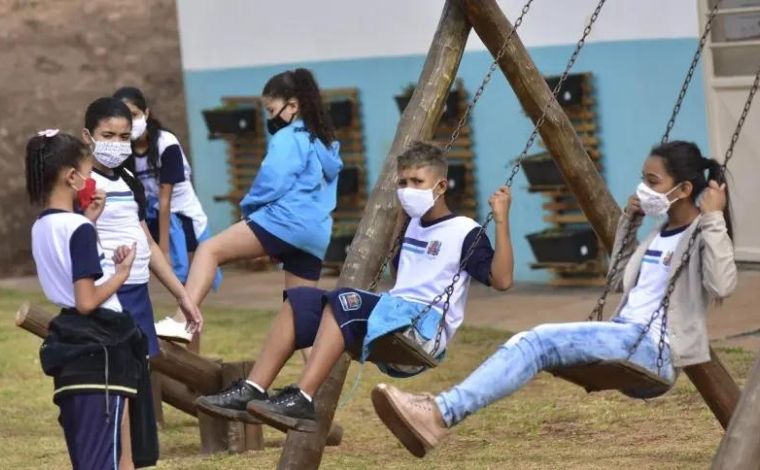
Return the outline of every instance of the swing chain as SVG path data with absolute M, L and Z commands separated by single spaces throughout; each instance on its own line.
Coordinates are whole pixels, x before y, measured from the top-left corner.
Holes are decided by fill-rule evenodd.
M 605 284 L 604 289 L 595 306 L 587 318 L 587 321 L 602 321 L 604 309 L 606 305 L 607 298 L 612 289 L 612 282 L 617 275 L 620 267 L 620 264 L 624 256 L 625 249 L 629 245 L 634 234 L 634 221 L 631 220 L 630 225 L 623 238 L 621 243 L 621 247 L 617 254 L 608 274 L 608 280 Z
M 442 306 L 442 312 L 432 351 L 436 353 L 440 345 L 448 311 L 450 306 L 450 300 L 455 288 L 456 283 L 461 279 L 461 274 L 474 253 L 478 243 L 484 236 L 488 225 L 494 218 L 493 211 L 489 211 L 485 221 L 480 227 L 471 245 L 459 264 L 458 269 L 451 282 L 442 293 L 438 295 L 421 310 L 412 323 L 415 323 L 441 301 L 445 294 L 446 298 Z M 552 95 L 556 97 L 568 76 L 588 38 L 606 0 L 600 0 L 590 18 L 559 80 L 552 91 Z M 549 100 L 544 107 L 540 116 L 536 121 L 532 131 L 521 153 L 513 165 L 512 170 L 504 186 L 511 187 L 514 179 L 529 151 L 538 136 L 539 131 L 544 123 L 549 112 L 556 100 Z M 506 41 L 511 38 L 515 31 L 514 27 Z M 502 50 L 506 50 L 506 46 L 502 46 Z
M 688 89 L 692 79 L 711 30 L 713 21 L 716 18 L 719 7 L 723 0 L 718 0 L 714 6 L 710 13 L 696 51 L 695 52 L 673 109 L 664 134 L 660 143 L 666 143 L 669 139 L 670 133 L 674 126 L 677 116 L 680 111 Z
M 733 134 L 728 148 L 725 157 L 722 167 L 725 172 L 728 162 L 733 156 L 735 145 L 739 138 L 743 126 L 750 109 L 754 96 L 760 86 L 760 67 L 759 65 L 753 83 L 750 89 L 749 94 L 746 100 L 735 130 Z
M 447 155 L 459 137 L 462 130 L 466 124 L 469 114 L 483 94 L 492 77 L 493 74 L 498 67 L 498 63 L 507 51 L 508 46 L 529 10 L 534 0 L 528 0 L 522 8 L 520 16 L 516 19 L 512 29 L 505 39 L 490 66 L 480 85 L 473 96 L 472 101 L 469 101 L 463 114 L 457 124 L 448 142 L 443 150 L 444 155 Z M 394 241 L 393 245 L 384 259 L 380 267 L 372 281 L 369 285 L 369 291 L 375 291 L 384 273 L 390 262 L 399 250 L 402 243 L 407 226 L 410 221 L 407 216 L 406 223 Z M 436 303 L 441 301 L 442 294 L 436 297 Z M 517 173 L 514 169 L 512 173 Z M 489 214 L 489 219 L 493 216 Z

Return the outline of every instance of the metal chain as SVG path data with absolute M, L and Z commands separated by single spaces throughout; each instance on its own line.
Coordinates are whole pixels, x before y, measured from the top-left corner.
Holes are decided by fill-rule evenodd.
M 660 375 L 664 360 L 665 340 L 668 316 L 668 310 L 670 303 L 670 298 L 675 289 L 675 285 L 682 272 L 689 264 L 698 235 L 702 231 L 699 225 L 691 235 L 686 250 L 683 254 L 681 262 L 669 281 L 666 292 L 657 309 L 652 315 L 639 337 L 629 352 L 628 359 L 631 358 L 656 319 L 661 315 L 662 321 L 658 346 L 658 357 L 656 363 L 658 376 Z M 734 131 L 723 162 L 721 166 L 721 177 L 725 172 L 729 161 L 733 155 L 735 145 L 740 137 L 742 128 L 750 109 L 754 97 L 760 85 L 760 66 L 759 66 L 741 114 Z
M 719 0 L 710 12 L 706 25 L 680 90 L 665 131 L 660 143 L 665 143 L 669 140 L 669 135 L 674 125 L 701 56 L 714 20 L 716 18 L 719 7 L 723 0 Z M 595 320 L 602 321 L 607 298 L 612 288 L 612 283 L 617 275 L 620 268 L 620 263 L 624 256 L 624 251 L 635 235 L 634 230 L 635 224 L 631 223 L 621 242 L 621 247 L 616 256 L 609 271 L 604 289 L 587 319 L 589 321 Z M 733 152 L 733 144 L 730 151 Z
M 719 7 L 723 0 L 718 0 L 714 6 L 710 13 L 702 35 L 699 42 L 697 50 L 695 52 L 673 109 L 664 134 L 661 140 L 661 144 L 668 142 L 670 133 L 675 123 L 677 116 L 680 111 L 683 102 L 704 48 L 714 20 L 716 18 Z
M 512 29 L 505 39 L 490 66 L 480 85 L 476 91 L 452 133 L 450 138 L 443 150 L 444 155 L 447 155 L 455 143 L 458 139 L 462 129 L 466 125 L 468 116 L 483 94 L 493 75 L 497 68 L 499 62 L 506 52 L 511 41 L 515 35 L 517 30 L 522 23 L 525 16 L 529 11 L 534 0 L 528 0 L 522 8 L 520 16 L 516 19 Z M 400 248 L 409 219 L 407 217 L 405 226 L 394 240 L 394 243 L 384 259 L 382 264 L 369 286 L 369 290 L 374 291 L 382 278 L 383 275 L 389 264 Z
M 440 345 L 447 315 L 450 307 L 450 303 L 456 284 L 461 279 L 461 275 L 479 242 L 485 234 L 487 227 L 494 217 L 493 211 L 489 211 L 485 221 L 480 227 L 474 239 L 465 255 L 461 260 L 456 273 L 452 278 L 451 283 L 429 303 L 425 307 L 415 318 L 415 322 L 443 300 L 442 313 L 432 351 L 436 353 Z M 600 0 L 593 13 L 566 66 L 560 79 L 555 86 L 552 93 L 556 96 L 566 80 L 596 21 L 606 0 Z M 544 107 L 540 116 L 536 121 L 533 129 L 520 155 L 517 159 L 504 186 L 510 187 L 524 160 L 538 135 L 539 131 L 546 119 L 548 112 L 556 101 L 551 99 Z

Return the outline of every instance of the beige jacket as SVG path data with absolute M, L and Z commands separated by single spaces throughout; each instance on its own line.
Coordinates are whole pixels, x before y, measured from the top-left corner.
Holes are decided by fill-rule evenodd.
M 684 233 L 673 256 L 672 276 L 681 260 L 693 232 L 699 225 L 702 229 L 695 242 L 696 251 L 692 256 L 687 269 L 682 272 L 671 297 L 668 312 L 667 330 L 671 348 L 672 362 L 677 368 L 710 361 L 706 318 L 709 301 L 725 298 L 736 288 L 737 274 L 732 241 L 729 237 L 722 212 L 711 212 L 697 217 Z M 637 282 L 640 268 L 645 252 L 660 230 L 655 231 L 647 236 L 641 244 L 637 242 L 635 235 L 626 247 L 621 246 L 625 234 L 632 223 L 637 231 L 643 221 L 641 216 L 631 217 L 624 212 L 618 224 L 612 256 L 613 261 L 619 251 L 624 251 L 621 263 L 625 265 L 624 272 L 608 278 L 613 290 L 625 293 L 616 311 L 617 316 L 627 301 L 628 295 Z

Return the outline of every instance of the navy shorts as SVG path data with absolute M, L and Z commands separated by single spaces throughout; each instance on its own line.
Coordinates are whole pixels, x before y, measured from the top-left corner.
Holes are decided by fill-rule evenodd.
M 307 348 L 313 345 L 320 323 L 325 305 L 330 305 L 343 335 L 346 350 L 354 349 L 361 345 L 366 335 L 368 318 L 381 296 L 371 292 L 349 288 L 341 288 L 331 291 L 308 287 L 297 287 L 284 291 L 284 299 L 290 302 L 294 315 L 296 345 L 297 349 Z
M 187 252 L 192 253 L 196 251 L 198 246 L 198 241 L 196 236 L 192 219 L 182 214 L 174 213 L 178 218 L 180 220 L 185 238 L 186 248 Z M 145 219 L 152 237 L 156 243 L 159 243 L 160 235 L 158 218 L 152 218 L 148 219 Z
M 283 270 L 307 280 L 315 281 L 319 280 L 322 267 L 322 262 L 319 258 L 296 247 L 288 243 L 273 235 L 259 225 L 250 220 L 246 222 L 265 250 L 267 255 L 280 261 L 283 265 Z
M 145 335 L 148 343 L 148 353 L 151 358 L 155 356 L 159 353 L 159 345 L 154 323 L 154 314 L 151 301 L 149 294 L 148 283 L 143 284 L 124 284 L 117 292 L 117 297 L 124 310 L 130 314 L 138 326 Z
M 73 470 L 94 470 L 117 469 L 121 451 L 121 422 L 123 413 L 125 397 L 113 394 L 108 395 L 108 409 L 109 415 L 106 414 L 106 393 L 92 393 L 70 394 L 58 398 L 57 402 L 60 409 L 59 422 L 63 429 Z

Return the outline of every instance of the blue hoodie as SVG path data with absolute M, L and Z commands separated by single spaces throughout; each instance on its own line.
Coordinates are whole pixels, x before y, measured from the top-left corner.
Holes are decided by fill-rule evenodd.
M 269 141 L 266 155 L 248 193 L 240 203 L 241 212 L 246 219 L 254 222 L 276 237 L 323 260 L 330 239 L 332 226 L 331 212 L 336 208 L 338 175 L 343 165 L 339 155 L 339 142 L 334 142 L 327 148 L 317 137 L 313 138 L 300 118 L 274 134 Z

